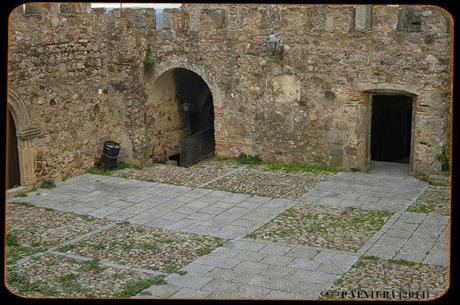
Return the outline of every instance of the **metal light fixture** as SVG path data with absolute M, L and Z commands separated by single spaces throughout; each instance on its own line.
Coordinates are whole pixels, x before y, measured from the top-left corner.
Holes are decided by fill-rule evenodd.
M 266 37 L 265 42 L 268 52 L 272 55 L 274 55 L 279 52 L 280 46 L 281 37 L 278 36 L 278 35 L 271 32 L 271 34 L 270 34 Z
M 191 105 L 190 103 L 186 102 L 184 102 L 182 106 L 184 111 L 185 112 L 186 112 L 190 111 Z

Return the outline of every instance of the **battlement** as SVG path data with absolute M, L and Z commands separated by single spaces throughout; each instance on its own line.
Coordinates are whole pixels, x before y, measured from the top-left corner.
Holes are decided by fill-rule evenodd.
M 433 23 L 439 23 L 439 15 L 444 15 L 445 19 L 444 31 L 449 32 L 449 18 L 443 10 L 434 6 L 382 5 L 267 5 L 260 7 L 253 5 L 209 5 L 203 6 L 190 4 L 179 8 L 167 8 L 162 11 L 162 21 L 161 26 L 156 26 L 155 19 L 151 20 L 151 16 L 157 16 L 154 8 L 117 8 L 108 10 L 104 8 L 91 8 L 89 3 L 66 4 L 52 3 L 38 4 L 30 3 L 25 5 L 24 15 L 51 14 L 106 14 L 118 17 L 122 16 L 148 19 L 153 22 L 145 24 L 146 29 L 152 30 L 178 33 L 191 31 L 204 32 L 213 32 L 221 30 L 230 30 L 255 31 L 267 34 L 270 30 L 281 33 L 320 31 L 344 33 L 345 32 L 383 32 L 399 31 L 408 32 L 429 32 Z

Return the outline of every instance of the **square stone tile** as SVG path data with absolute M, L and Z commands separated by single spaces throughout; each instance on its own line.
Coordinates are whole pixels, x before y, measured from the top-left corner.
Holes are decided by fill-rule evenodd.
M 289 256 L 277 255 L 272 255 L 268 254 L 262 261 L 261 259 L 260 263 L 271 265 L 284 266 L 285 266 L 292 262 L 295 258 Z

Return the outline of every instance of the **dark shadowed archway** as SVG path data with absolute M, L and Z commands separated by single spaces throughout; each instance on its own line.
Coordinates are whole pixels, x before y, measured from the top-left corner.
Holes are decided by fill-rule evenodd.
M 166 160 L 176 160 L 180 166 L 190 166 L 201 160 L 214 155 L 215 148 L 214 135 L 214 110 L 212 93 L 204 80 L 197 74 L 188 69 L 180 68 L 174 68 L 160 75 L 153 83 L 146 86 L 147 100 L 145 109 L 146 117 L 146 137 L 149 148 L 147 158 L 153 161 Z

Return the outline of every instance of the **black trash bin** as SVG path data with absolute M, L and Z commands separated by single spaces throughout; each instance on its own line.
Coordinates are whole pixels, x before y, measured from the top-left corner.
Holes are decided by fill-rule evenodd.
M 120 146 L 118 143 L 111 141 L 105 141 L 104 144 L 102 153 L 101 158 L 101 164 L 102 168 L 106 169 L 116 167 L 117 163 L 117 159 L 119 154 Z

